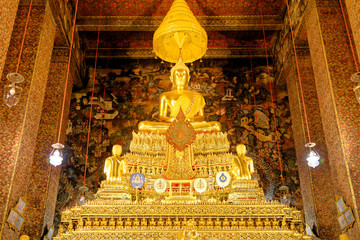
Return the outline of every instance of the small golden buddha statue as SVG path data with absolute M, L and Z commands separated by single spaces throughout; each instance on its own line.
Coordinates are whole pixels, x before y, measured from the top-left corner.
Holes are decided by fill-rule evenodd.
M 281 228 L 284 229 L 288 229 L 288 225 L 285 216 L 282 220 L 281 224 Z
M 74 228 L 73 225 L 72 219 L 70 219 L 69 222 L 68 228 L 67 228 L 69 232 L 73 231 Z
M 239 223 L 235 217 L 234 217 L 231 222 L 231 227 L 233 228 L 237 228 L 239 225 Z
M 98 218 L 96 217 L 93 222 L 93 226 L 96 227 L 98 227 L 100 224 L 100 222 Z
M 223 222 L 223 228 L 229 228 L 230 224 L 230 223 L 227 217 L 226 216 Z
M 61 235 L 65 233 L 65 230 L 62 224 L 59 225 L 58 235 Z
M 243 218 L 240 218 L 239 225 L 239 227 L 243 228 L 246 227 L 246 223 Z
M 167 227 L 171 227 L 172 226 L 172 222 L 170 217 L 169 216 L 166 220 L 166 225 Z
M 221 126 L 219 122 L 204 122 L 204 111 L 205 101 L 202 95 L 194 91 L 185 90 L 190 78 L 189 69 L 183 62 L 181 56 L 178 62 L 171 70 L 171 75 L 170 79 L 173 85 L 173 91 L 162 93 L 160 97 L 159 116 L 160 122 L 156 122 L 146 121 L 140 122 L 138 128 L 140 132 L 147 131 L 158 133 L 165 133 L 173 120 L 176 118 L 181 109 L 194 128 L 196 132 L 209 132 L 214 131 L 218 132 L 221 131 Z
M 164 222 L 162 218 L 160 217 L 158 221 L 158 222 L 157 226 L 161 226 L 160 227 L 164 226 Z
M 133 226 L 136 228 L 139 228 L 140 226 L 140 222 L 138 218 L 136 217 L 133 222 Z
M 290 226 L 290 230 L 295 231 L 296 229 L 295 223 L 292 221 L 291 220 Z
M 207 220 L 206 225 L 209 227 L 213 227 L 214 225 L 212 219 L 209 217 Z
M 238 156 L 234 158 L 232 165 L 232 172 L 235 176 L 235 180 L 244 179 L 251 179 L 251 175 L 254 171 L 254 167 L 253 160 L 249 157 L 245 156 L 246 152 L 246 146 L 242 144 L 238 144 L 240 145 L 237 145 L 236 150 L 238 154 Z
M 218 216 L 215 221 L 215 227 L 221 228 L 221 222 Z
M 181 237 L 177 238 L 180 240 L 198 240 L 199 238 L 199 234 L 196 229 L 196 224 L 194 219 L 190 219 L 183 225 L 187 225 L 185 227 L 185 229 L 182 234 Z
M 144 216 L 141 220 L 141 227 L 146 228 L 147 226 L 147 220 Z
M 199 225 L 200 227 L 204 227 L 206 223 L 205 222 L 204 218 L 202 216 L 199 221 Z
M 123 228 L 123 224 L 124 224 L 123 220 L 120 216 L 116 221 L 116 228 Z
M 83 218 L 82 220 L 81 216 L 76 227 L 78 229 L 82 229 L 84 225 Z
M 125 227 L 127 228 L 131 228 L 132 222 L 130 218 L 127 218 L 125 222 Z
M 261 218 L 258 217 L 256 221 L 256 227 L 258 228 L 262 228 L 263 226 L 263 224 Z
M 104 217 L 103 217 L 100 224 L 102 226 L 107 226 L 107 219 Z
M 122 152 L 122 146 L 118 145 L 114 145 L 112 150 L 113 156 L 109 157 L 105 160 L 104 172 L 106 175 L 106 179 L 107 181 L 111 180 L 115 180 L 122 181 L 123 177 L 126 173 L 126 164 L 123 158 L 120 156 Z
M 272 226 L 274 229 L 278 229 L 279 227 L 279 220 L 276 218 L 275 217 L 272 221 Z
M 149 223 L 149 224 L 151 227 L 155 227 L 156 225 L 156 223 L 153 217 L 152 217 Z
M 114 227 L 115 227 L 115 220 L 112 216 L 109 221 L 109 226 Z
M 250 218 L 249 218 L 247 222 L 247 226 L 250 228 L 254 227 L 254 219 Z
M 174 221 L 174 227 L 180 227 L 181 223 L 178 218 L 178 217 L 177 215 Z
M 265 226 L 265 228 L 271 228 L 271 223 L 268 218 L 265 218 L 264 224 Z

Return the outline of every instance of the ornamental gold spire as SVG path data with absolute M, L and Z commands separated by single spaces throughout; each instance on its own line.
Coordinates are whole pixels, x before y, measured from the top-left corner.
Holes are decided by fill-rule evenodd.
M 187 4 L 185 0 L 174 0 L 173 4 L 157 30 L 154 32 L 153 43 L 154 51 L 158 57 L 166 61 L 174 63 L 178 62 L 179 56 L 181 52 L 183 62 L 189 63 L 201 58 L 205 53 L 207 49 L 207 34 L 195 17 Z

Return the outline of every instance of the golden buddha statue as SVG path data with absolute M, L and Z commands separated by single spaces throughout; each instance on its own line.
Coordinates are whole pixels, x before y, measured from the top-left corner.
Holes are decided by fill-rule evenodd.
M 278 229 L 279 227 L 279 220 L 276 218 L 275 217 L 272 221 L 272 226 L 274 229 Z
M 246 223 L 242 217 L 239 222 L 240 223 L 238 223 L 241 228 L 246 227 Z
M 169 216 L 166 220 L 166 226 L 171 227 L 172 226 L 172 222 L 170 217 Z
M 151 227 L 155 227 L 156 225 L 156 223 L 153 217 L 152 217 L 149 223 L 149 224 Z
M 199 221 L 199 225 L 200 227 L 204 227 L 206 223 L 205 222 L 204 218 L 202 216 Z
M 164 226 L 164 222 L 161 216 L 158 221 L 158 224 L 157 225 L 161 227 Z
M 261 219 L 261 218 L 258 217 L 256 221 L 256 227 L 258 228 L 262 228 L 263 227 L 263 223 Z
M 130 218 L 126 218 L 128 219 L 125 221 L 125 227 L 127 228 L 131 228 L 132 223 Z
M 178 228 L 179 226 L 180 228 L 181 223 L 178 218 L 178 217 L 177 215 L 174 221 L 174 227 Z
M 244 179 L 251 179 L 251 174 L 254 173 L 254 167 L 253 160 L 249 157 L 245 156 L 246 152 L 246 146 L 242 144 L 238 144 L 240 145 L 237 145 L 236 150 L 238 154 L 238 156 L 234 158 L 232 165 L 232 173 L 234 174 L 235 180 Z
M 196 229 L 196 223 L 194 219 L 190 219 L 185 223 L 186 225 L 185 230 L 183 232 L 181 236 L 182 237 L 178 237 L 179 240 L 198 240 L 199 238 L 199 234 Z
M 239 224 L 236 218 L 234 216 L 231 222 L 231 226 L 232 228 L 236 228 L 240 225 Z
M 111 219 L 109 221 L 109 226 L 114 227 L 115 227 L 115 220 L 112 216 Z
M 159 118 L 160 122 L 156 122 L 146 121 L 140 122 L 138 128 L 140 132 L 148 131 L 156 133 L 165 133 L 173 120 L 174 120 L 180 111 L 181 108 L 188 120 L 189 120 L 196 132 L 210 132 L 214 131 L 218 132 L 221 131 L 221 126 L 219 122 L 204 122 L 204 111 L 205 101 L 202 95 L 194 91 L 185 90 L 190 78 L 189 69 L 182 61 L 181 56 L 178 62 L 171 70 L 171 75 L 170 79 L 173 85 L 173 91 L 162 93 L 160 97 Z
M 214 226 L 213 223 L 212 219 L 209 217 L 207 220 L 206 225 L 209 227 L 213 227 Z
M 247 226 L 250 228 L 253 228 L 254 226 L 254 219 L 250 218 L 249 218 L 247 222 Z
M 215 227 L 220 228 L 221 226 L 221 222 L 218 216 L 215 221 Z
M 133 225 L 135 228 L 139 228 L 140 226 L 140 222 L 138 218 L 136 217 L 134 220 Z
M 265 228 L 271 228 L 271 223 L 268 218 L 265 218 L 264 224 L 265 226 Z
M 98 227 L 100 224 L 100 222 L 98 218 L 96 217 L 93 222 L 93 226 L 96 227 Z
M 109 157 L 105 160 L 104 173 L 107 175 L 106 180 L 117 180 L 122 181 L 123 179 L 123 175 L 126 174 L 126 164 L 123 158 L 120 156 L 122 152 L 122 146 L 118 145 L 114 145 L 112 150 L 113 156 Z
M 141 227 L 146 228 L 147 226 L 147 220 L 144 216 L 141 220 Z
M 116 228 L 123 228 L 123 220 L 120 216 L 116 221 Z
M 230 224 L 230 223 L 227 217 L 226 216 L 223 222 L 223 228 L 229 228 Z
M 82 220 L 81 216 L 76 227 L 77 230 L 82 229 L 84 225 L 83 218 Z
M 103 217 L 100 223 L 101 226 L 107 226 L 107 219 L 104 217 Z

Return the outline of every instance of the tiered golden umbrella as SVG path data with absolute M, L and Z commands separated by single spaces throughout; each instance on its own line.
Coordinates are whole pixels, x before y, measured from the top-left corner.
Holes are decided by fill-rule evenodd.
M 185 0 L 174 0 L 174 1 L 169 11 L 160 25 L 154 34 L 153 41 L 153 47 L 156 55 L 165 61 L 174 63 L 178 62 L 179 56 L 181 52 L 183 62 L 189 63 L 199 59 L 204 55 L 207 49 L 207 34 L 195 17 L 191 11 Z

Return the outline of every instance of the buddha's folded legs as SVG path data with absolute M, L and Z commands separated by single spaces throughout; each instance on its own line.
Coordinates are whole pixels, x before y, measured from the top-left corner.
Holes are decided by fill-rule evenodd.
M 142 132 L 165 133 L 169 127 L 171 123 L 163 122 L 141 121 L 138 126 L 138 131 Z M 202 121 L 204 122 L 191 122 L 191 124 L 196 132 L 212 132 L 212 131 L 216 132 L 220 132 L 221 130 L 221 124 L 218 122 L 208 122 Z

